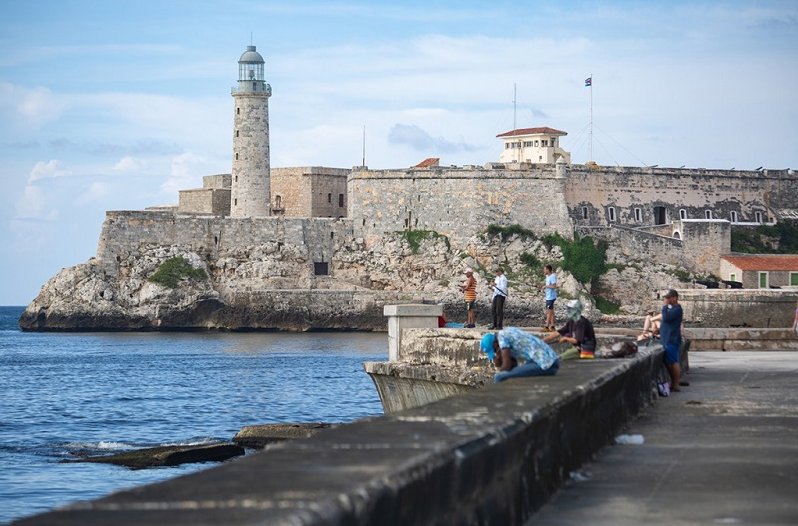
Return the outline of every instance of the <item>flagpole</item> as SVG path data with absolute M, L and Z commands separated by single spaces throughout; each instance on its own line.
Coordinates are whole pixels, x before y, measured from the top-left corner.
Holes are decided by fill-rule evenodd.
M 593 107 L 592 84 L 592 72 L 589 77 L 591 81 L 590 84 L 590 118 L 589 137 L 590 161 L 593 161 Z

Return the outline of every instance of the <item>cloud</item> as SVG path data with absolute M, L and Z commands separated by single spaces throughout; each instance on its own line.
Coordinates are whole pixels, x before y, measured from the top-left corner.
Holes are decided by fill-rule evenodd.
M 173 158 L 171 162 L 170 177 L 161 185 L 161 191 L 165 194 L 176 195 L 181 190 L 195 188 L 201 186 L 201 179 L 203 175 L 208 175 L 207 162 L 205 158 L 199 155 L 190 152 L 186 152 Z
M 428 132 L 415 125 L 397 124 L 390 129 L 388 139 L 391 144 L 406 145 L 418 151 L 434 153 L 448 153 L 464 151 L 473 151 L 479 148 L 462 142 L 454 143 L 442 137 L 433 138 Z
M 24 188 L 22 196 L 17 201 L 15 207 L 15 220 L 29 220 L 52 221 L 58 218 L 59 214 L 58 210 L 52 207 L 52 204 L 44 189 L 37 185 L 29 184 Z
M 31 171 L 28 179 L 28 183 L 32 183 L 37 181 L 59 177 L 64 177 L 72 175 L 71 171 L 63 169 L 59 160 L 52 160 L 48 161 L 40 161 L 36 163 Z
M 49 141 L 48 146 L 55 149 L 73 151 L 95 155 L 165 155 L 174 154 L 182 150 L 177 144 L 169 142 L 156 140 L 144 140 L 134 141 L 125 144 L 111 143 L 95 143 L 91 141 L 76 142 L 67 138 L 60 137 Z
M 76 201 L 77 204 L 82 205 L 93 202 L 103 201 L 108 196 L 110 191 L 110 187 L 106 182 L 100 181 L 96 181 L 91 183 L 85 191 L 80 194 Z
M 146 162 L 141 160 L 136 159 L 130 156 L 125 156 L 118 161 L 112 168 L 114 171 L 125 172 L 133 172 L 142 170 L 146 166 Z
M 46 87 L 36 87 L 32 88 L 4 83 L 0 83 L 0 116 L 13 121 L 15 125 L 28 128 L 38 128 L 44 124 L 58 119 L 67 107 L 66 103 Z

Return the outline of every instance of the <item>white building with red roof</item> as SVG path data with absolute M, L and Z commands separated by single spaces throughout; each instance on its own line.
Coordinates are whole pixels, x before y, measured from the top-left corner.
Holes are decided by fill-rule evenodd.
M 565 163 L 570 164 L 571 158 L 570 153 L 560 148 L 559 138 L 568 134 L 566 132 L 548 127 L 527 128 L 517 129 L 496 135 L 504 141 L 504 146 L 498 162 L 505 163 L 524 163 L 553 164 L 561 157 Z
M 743 288 L 798 287 L 798 255 L 786 254 L 734 254 L 721 256 L 720 265 L 721 278 L 725 280 L 742 282 Z

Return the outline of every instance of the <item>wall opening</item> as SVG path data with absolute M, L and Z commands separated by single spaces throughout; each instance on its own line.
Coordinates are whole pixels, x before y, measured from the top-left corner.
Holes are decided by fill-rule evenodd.
M 662 206 L 655 206 L 653 210 L 654 218 L 654 225 L 662 225 L 666 224 L 666 208 Z
M 712 211 L 710 210 L 705 210 L 705 219 L 712 219 Z
M 642 210 L 639 208 L 634 208 L 634 213 L 635 221 L 639 223 L 642 222 Z
M 681 220 L 686 220 L 688 217 L 687 213 L 685 209 L 680 209 L 679 212 L 679 216 Z
M 314 275 L 319 276 L 325 275 L 329 275 L 329 266 L 328 262 L 314 262 Z
M 587 220 L 589 218 L 589 214 L 588 207 L 586 206 L 582 206 L 582 218 L 583 220 Z
M 608 217 L 610 222 L 614 222 L 616 221 L 615 208 L 613 207 L 608 207 Z

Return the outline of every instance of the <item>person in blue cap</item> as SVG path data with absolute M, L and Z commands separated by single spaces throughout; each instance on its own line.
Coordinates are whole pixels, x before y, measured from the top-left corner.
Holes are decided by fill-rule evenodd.
M 559 369 L 559 358 L 554 350 L 540 338 L 514 327 L 509 327 L 495 333 L 489 332 L 484 335 L 480 345 L 481 349 L 487 356 L 501 371 L 494 376 L 494 382 L 498 383 L 511 378 L 534 376 L 554 375 Z

